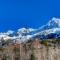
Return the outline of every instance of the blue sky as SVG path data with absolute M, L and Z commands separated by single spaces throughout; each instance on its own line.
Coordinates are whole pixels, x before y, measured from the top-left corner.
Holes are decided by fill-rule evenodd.
M 28 27 L 37 28 L 47 23 L 49 19 L 51 19 L 53 17 L 58 17 L 59 19 L 60 15 L 60 0 L 0 0 L 0 31 L 3 31 L 12 30 L 10 29 L 15 30 L 22 27 Z

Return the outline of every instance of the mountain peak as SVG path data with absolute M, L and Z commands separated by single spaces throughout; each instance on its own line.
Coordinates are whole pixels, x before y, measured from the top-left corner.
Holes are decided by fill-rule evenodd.
M 56 27 L 60 27 L 60 19 L 58 18 L 53 17 L 52 20 L 49 21 L 47 25 L 49 26 Z
M 4 40 L 11 40 L 15 41 L 15 40 L 19 42 L 24 42 L 28 40 L 36 37 L 41 37 L 39 38 L 43 37 L 41 38 L 47 38 L 48 37 L 49 39 L 49 36 L 53 36 L 53 34 L 56 39 L 56 36 L 55 35 L 59 36 L 58 35 L 60 36 L 60 19 L 58 18 L 53 17 L 46 25 L 44 25 L 41 27 L 37 29 L 31 28 L 21 28 L 16 31 L 17 32 L 10 30 L 9 30 L 6 32 L 0 33 L 0 41 L 3 37 Z

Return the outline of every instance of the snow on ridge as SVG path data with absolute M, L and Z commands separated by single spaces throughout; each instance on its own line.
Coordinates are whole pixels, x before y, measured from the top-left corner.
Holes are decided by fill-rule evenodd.
M 54 28 L 46 30 L 40 32 L 40 34 L 42 34 L 47 35 L 51 33 L 55 33 L 60 32 L 60 28 Z
M 10 39 L 22 42 L 22 41 L 26 41 L 35 36 L 44 34 L 45 35 L 52 33 L 60 32 L 60 19 L 58 18 L 53 17 L 52 20 L 51 20 L 45 25 L 44 25 L 41 27 L 37 29 L 29 28 L 22 28 L 18 29 L 16 33 L 17 35 L 18 36 L 14 35 L 15 31 L 9 30 L 7 32 L 3 32 L 3 34 L 1 31 L 0 36 L 0 41 L 2 37 L 4 40 L 9 40 Z M 48 29 L 48 27 L 45 26 L 49 26 L 49 27 L 52 26 L 53 24 L 53 27 L 54 28 Z M 35 33 L 32 34 L 28 34 L 32 32 L 33 32 Z M 54 25 L 58 25 L 58 27 L 55 27 Z M 46 27 L 47 29 L 44 28 Z M 12 35 L 14 36 L 9 36 Z
M 14 33 L 14 31 L 10 30 L 7 31 L 7 32 L 9 35 Z
M 58 25 L 59 28 L 60 26 L 60 19 L 58 18 L 53 17 L 48 23 L 47 25 L 49 26 L 54 24 Z
M 22 29 L 18 29 L 17 33 L 20 34 L 25 33 L 29 33 L 35 31 L 36 31 L 36 29 L 30 28 L 26 29 L 28 28 L 20 28 Z
M 12 34 L 15 32 L 11 30 L 9 30 L 6 32 L 1 32 L 0 35 L 0 40 L 3 38 L 5 41 L 10 40 L 8 39 L 19 41 L 20 39 L 20 42 L 30 39 L 32 36 L 33 35 L 26 34 L 34 31 L 36 31 L 36 29 L 30 28 L 26 29 L 28 28 L 20 28 L 22 29 L 18 29 L 16 33 L 17 34 L 19 34 L 17 36 Z M 14 36 L 9 36 L 12 35 Z M 23 34 L 23 35 L 22 36 L 22 34 Z M 25 34 L 27 35 L 24 35 Z
M 53 33 L 60 32 L 60 19 L 58 18 L 53 17 L 47 24 L 42 26 L 43 27 L 38 28 L 40 29 L 36 34 L 35 32 L 34 36 L 39 35 L 47 35 L 51 33 Z

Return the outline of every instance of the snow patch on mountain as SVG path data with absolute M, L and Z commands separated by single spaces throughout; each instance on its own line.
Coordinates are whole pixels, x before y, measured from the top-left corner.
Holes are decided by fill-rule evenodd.
M 10 39 L 10 40 L 17 41 L 19 44 L 19 42 L 23 42 L 28 40 L 36 36 L 40 36 L 38 35 L 42 36 L 40 35 L 45 35 L 45 36 L 52 33 L 60 33 L 60 19 L 58 18 L 53 17 L 46 25 L 44 25 L 37 29 L 29 28 L 21 28 L 16 31 L 18 32 L 15 32 L 11 30 L 7 31 L 8 32 L 4 32 L 2 33 L 1 31 L 0 36 L 0 41 L 2 38 L 6 41 Z M 17 34 L 14 34 L 15 33 Z
M 49 21 L 47 25 L 49 26 L 60 27 L 60 19 L 58 18 L 53 17 L 52 20 Z
M 55 33 L 59 32 L 60 34 L 60 28 L 53 28 L 51 29 L 44 30 L 35 34 L 38 35 L 47 35 L 51 33 Z
M 35 31 L 36 29 L 31 28 L 25 29 L 27 28 L 25 28 L 18 29 L 18 32 L 16 32 L 21 34 L 22 33 L 29 33 Z

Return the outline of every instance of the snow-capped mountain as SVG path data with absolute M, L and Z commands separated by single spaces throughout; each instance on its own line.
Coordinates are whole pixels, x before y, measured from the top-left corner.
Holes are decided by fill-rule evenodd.
M 44 30 L 47 29 L 58 28 L 60 28 L 60 19 L 58 18 L 53 17 L 46 25 L 45 24 L 43 28 Z
M 43 26 L 36 29 L 30 28 L 21 28 L 17 30 L 17 32 L 10 30 L 6 32 L 2 33 L 0 33 L 0 43 L 2 39 L 2 37 L 4 41 L 11 40 L 14 42 L 15 42 L 19 43 L 24 42 L 28 40 L 36 37 L 44 39 L 45 38 L 59 38 L 60 36 L 60 19 L 58 18 L 53 17 L 46 25 L 43 25 Z
M 0 43 L 2 39 L 2 37 L 4 41 L 10 40 L 14 40 L 13 41 L 18 43 L 25 42 L 31 38 L 33 37 L 32 31 L 33 32 L 37 30 L 38 29 L 28 28 L 21 28 L 16 31 L 18 32 L 15 32 L 11 30 L 10 30 L 6 32 L 0 33 Z M 15 34 L 14 35 L 14 33 L 15 33 Z
M 38 32 L 34 35 L 39 35 L 43 37 L 43 34 L 47 39 L 47 36 L 50 37 L 47 35 L 51 34 L 52 36 L 52 34 L 56 35 L 55 38 L 58 37 L 59 37 L 60 33 L 60 19 L 58 18 L 53 17 L 52 20 L 51 20 L 45 25 L 40 28 L 40 31 L 38 28 Z

